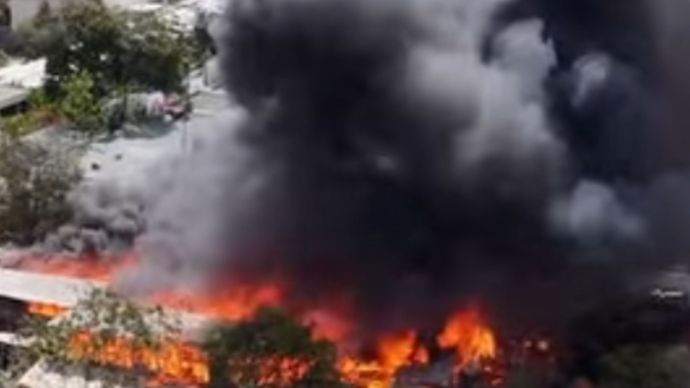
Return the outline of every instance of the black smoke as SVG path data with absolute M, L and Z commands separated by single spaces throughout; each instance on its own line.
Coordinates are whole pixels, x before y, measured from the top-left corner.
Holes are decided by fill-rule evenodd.
M 676 300 L 648 297 L 629 297 L 603 301 L 599 306 L 573 321 L 569 333 L 568 355 L 566 365 L 569 373 L 574 376 L 586 376 L 596 378 L 598 365 L 603 357 L 628 346 L 673 346 L 679 344 L 679 339 L 687 340 L 687 328 L 690 323 L 690 311 L 685 297 Z
M 227 169 L 227 174 L 197 188 L 220 191 L 219 198 L 195 205 L 204 220 L 192 226 L 173 209 L 200 200 L 193 195 L 171 195 L 154 215 L 144 245 L 152 267 L 168 271 L 221 273 L 229 281 L 269 278 L 289 278 L 295 305 L 312 307 L 346 294 L 366 329 L 437 325 L 453 310 L 479 299 L 502 326 L 557 325 L 602 296 L 623 291 L 629 280 L 651 275 L 685 257 L 690 216 L 682 205 L 690 193 L 684 156 L 673 154 L 687 137 L 678 117 L 669 106 L 678 93 L 667 92 L 668 78 L 658 75 L 667 60 L 659 37 L 658 20 L 647 2 L 593 1 L 411 0 L 235 0 L 227 15 L 227 36 L 220 46 L 228 92 L 247 114 L 240 127 L 203 162 L 191 170 L 195 178 L 180 181 L 185 193 L 206 169 Z M 183 226 L 214 231 L 209 234 L 180 232 Z

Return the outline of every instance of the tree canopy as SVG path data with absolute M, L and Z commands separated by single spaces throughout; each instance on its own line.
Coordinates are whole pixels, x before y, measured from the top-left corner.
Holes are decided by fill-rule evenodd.
M 31 244 L 41 240 L 48 233 L 64 223 L 71 216 L 71 210 L 66 200 L 67 194 L 79 177 L 78 166 L 72 155 L 44 145 L 21 140 L 0 137 L 0 242 L 10 242 L 20 245 Z
M 74 76 L 86 72 L 93 76 L 97 96 L 105 96 L 122 89 L 175 91 L 181 89 L 195 55 L 191 34 L 182 33 L 153 13 L 139 13 L 110 9 L 99 0 L 71 1 L 60 9 L 41 12 L 29 26 L 25 26 L 20 30 L 26 55 L 35 56 L 42 55 L 47 57 L 48 87 L 55 93 L 59 93 L 59 85 Z
M 211 363 L 211 387 L 264 387 L 268 388 L 309 387 L 345 387 L 336 368 L 336 350 L 334 345 L 326 340 L 314 340 L 311 328 L 302 325 L 281 311 L 273 309 L 261 309 L 252 320 L 231 325 L 218 327 L 211 331 L 206 340 L 205 348 Z

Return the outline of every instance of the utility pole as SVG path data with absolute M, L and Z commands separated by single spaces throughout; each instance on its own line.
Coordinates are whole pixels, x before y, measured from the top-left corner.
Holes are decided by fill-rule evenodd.
M 186 111 L 187 104 L 191 107 L 189 112 L 186 112 L 182 118 L 182 147 L 184 155 L 188 152 L 188 122 L 194 108 L 193 109 L 191 98 L 191 85 L 190 76 L 191 72 L 189 64 L 187 64 L 185 70 L 186 75 L 184 81 L 185 95 L 183 99 L 185 106 Z

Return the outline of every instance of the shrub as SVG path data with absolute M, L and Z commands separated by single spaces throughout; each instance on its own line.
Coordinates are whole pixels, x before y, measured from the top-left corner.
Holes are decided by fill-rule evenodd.
M 0 127 L 4 133 L 12 137 L 19 137 L 27 134 L 39 128 L 40 124 L 36 117 L 30 113 L 20 113 L 3 119 L 0 122 Z
M 42 89 L 36 89 L 29 94 L 28 103 L 28 111 L 1 118 L 0 119 L 0 131 L 9 136 L 15 138 L 21 137 L 41 128 L 60 122 L 63 118 L 56 104 L 49 99 L 45 94 Z
M 47 58 L 48 84 L 52 93 L 59 93 L 60 85 L 68 79 L 85 71 L 92 75 L 96 87 L 95 92 L 98 97 L 105 96 L 120 88 L 133 89 L 173 91 L 181 88 L 196 51 L 192 49 L 191 38 L 180 32 L 153 14 L 142 14 L 110 9 L 99 1 L 73 1 L 51 16 L 47 16 L 32 24 L 26 39 L 36 41 L 36 46 Z
M 62 98 L 59 104 L 59 110 L 61 115 L 70 122 L 73 128 L 85 132 L 94 132 L 104 128 L 105 122 L 104 114 L 102 104 L 95 91 L 95 83 L 91 75 L 87 71 L 83 71 L 67 78 L 62 86 Z
M 314 340 L 311 329 L 302 325 L 281 311 L 273 309 L 263 309 L 258 311 L 253 320 L 216 328 L 210 332 L 207 338 L 205 348 L 211 363 L 211 387 L 269 387 L 273 388 L 326 387 L 345 387 L 340 375 L 336 368 L 336 349 L 332 343 L 321 340 Z
M 65 196 L 79 178 L 79 172 L 75 157 L 68 152 L 60 151 L 34 142 L 0 137 L 0 242 L 10 242 L 20 245 L 29 245 L 41 240 L 51 231 L 68 220 L 71 212 Z

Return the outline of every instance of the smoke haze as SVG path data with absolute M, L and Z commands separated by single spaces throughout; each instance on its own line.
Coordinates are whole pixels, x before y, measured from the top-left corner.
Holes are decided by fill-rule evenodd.
M 654 7 L 645 2 L 587 1 L 412 0 L 234 0 L 227 15 L 227 35 L 221 46 L 226 84 L 241 113 L 175 168 L 172 181 L 147 209 L 147 231 L 139 241 L 144 259 L 141 268 L 125 277 L 122 284 L 130 289 L 199 285 L 211 278 L 228 282 L 275 278 L 288 282 L 294 307 L 314 307 L 338 297 L 346 297 L 367 331 L 438 324 L 450 311 L 478 299 L 485 302 L 494 318 L 505 325 L 558 324 L 601 295 L 623 291 L 628 281 L 681 262 L 689 250 L 690 210 L 685 210 L 690 188 L 687 172 L 688 141 L 684 88 L 669 85 L 687 81 L 681 66 L 689 58 L 670 37 L 673 1 Z

